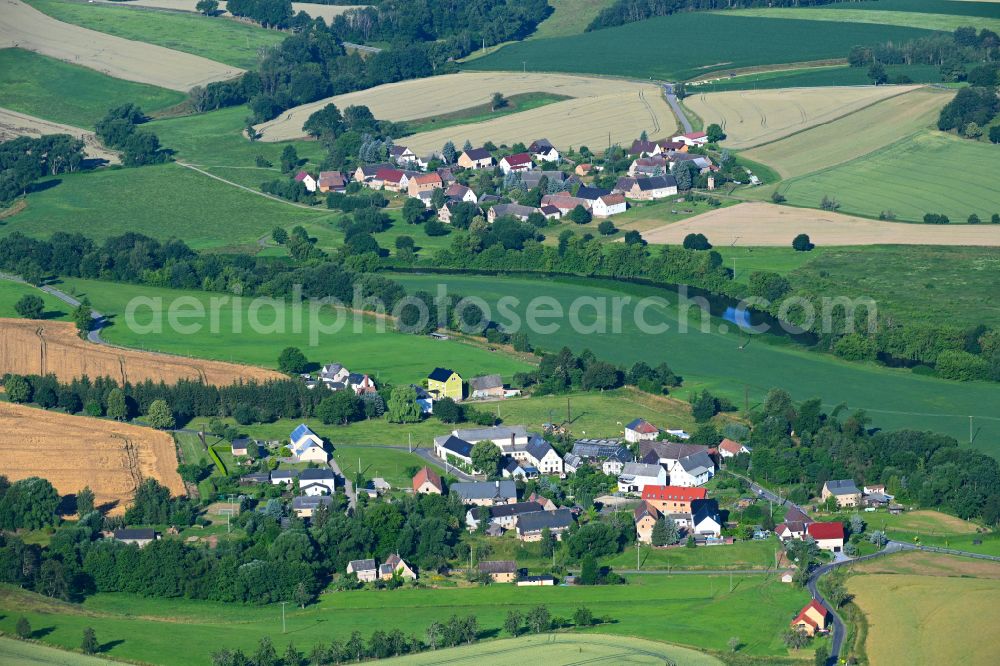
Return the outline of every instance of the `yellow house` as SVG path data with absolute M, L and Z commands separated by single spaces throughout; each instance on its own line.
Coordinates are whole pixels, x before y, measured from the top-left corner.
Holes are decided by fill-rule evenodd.
M 428 377 L 428 382 L 427 391 L 437 399 L 448 397 L 460 402 L 463 398 L 463 380 L 459 374 L 449 369 L 437 367 Z

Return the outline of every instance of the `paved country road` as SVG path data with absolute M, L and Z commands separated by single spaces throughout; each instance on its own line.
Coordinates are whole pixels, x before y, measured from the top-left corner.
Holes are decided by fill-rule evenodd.
M 674 91 L 674 83 L 663 83 L 666 99 L 682 127 L 685 133 L 692 133 L 693 129 L 690 122 L 680 106 L 678 99 Z

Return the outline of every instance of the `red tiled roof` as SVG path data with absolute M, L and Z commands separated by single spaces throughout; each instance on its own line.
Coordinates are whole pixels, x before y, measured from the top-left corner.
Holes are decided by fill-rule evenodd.
M 693 140 L 703 138 L 707 136 L 706 132 L 693 132 L 682 135 L 686 138 Z
M 644 420 L 639 420 L 639 422 L 631 429 L 637 432 L 644 434 L 650 434 L 659 432 L 657 428 L 648 422 Z
M 719 445 L 719 449 L 729 452 L 737 456 L 741 451 L 743 445 L 725 437 Z
M 413 477 L 412 486 L 414 490 L 418 490 L 425 482 L 429 482 L 439 490 L 443 489 L 441 477 L 436 472 L 425 466 Z
M 425 184 L 440 183 L 442 182 L 440 175 L 436 173 L 432 173 L 430 174 L 420 175 L 413 178 L 412 181 L 419 185 Z
M 659 500 L 686 501 L 701 500 L 706 498 L 707 492 L 706 488 L 671 486 L 651 485 L 646 485 L 643 490 L 642 497 L 643 500 Z
M 793 625 L 798 623 L 803 620 L 817 629 L 821 628 L 812 618 L 807 615 L 807 611 L 813 609 L 817 611 L 826 619 L 827 611 L 817 600 L 812 599 L 799 613 L 792 622 Z
M 807 529 L 808 534 L 815 539 L 844 539 L 844 528 L 843 523 L 837 522 L 815 522 L 810 524 Z
M 625 197 L 620 194 L 611 194 L 609 195 L 604 195 L 598 198 L 603 201 L 605 205 L 615 205 L 625 203 Z
M 375 173 L 375 178 L 383 181 L 400 182 L 405 175 L 403 171 L 395 169 L 385 168 L 381 168 Z
M 304 171 L 299 171 L 294 178 L 295 182 L 300 182 L 304 180 L 309 175 L 308 173 Z
M 514 166 L 522 164 L 530 163 L 532 160 L 531 155 L 527 153 L 519 153 L 513 155 L 507 156 L 503 158 L 507 163 L 509 165 Z

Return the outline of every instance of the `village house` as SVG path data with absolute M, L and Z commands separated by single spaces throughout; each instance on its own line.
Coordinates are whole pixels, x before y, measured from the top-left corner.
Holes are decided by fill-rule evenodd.
M 378 171 L 375 176 L 370 182 L 374 188 L 380 188 L 394 192 L 401 192 L 408 188 L 410 178 L 410 174 L 401 170 L 392 168 L 385 168 Z
M 246 438 L 233 439 L 231 443 L 231 452 L 233 456 L 242 456 L 257 457 L 259 454 L 259 446 L 257 440 Z
M 656 200 L 676 195 L 678 191 L 676 181 L 673 176 L 658 175 L 658 176 L 632 178 L 624 177 L 619 179 L 616 184 L 616 190 L 620 192 L 626 197 L 641 201 Z
M 295 182 L 298 182 L 303 184 L 308 192 L 313 193 L 317 190 L 317 181 L 312 175 L 304 171 L 299 171 L 294 177 Z
M 541 540 L 543 530 L 548 529 L 551 535 L 558 540 L 562 540 L 562 535 L 573 523 L 572 512 L 565 507 L 554 511 L 540 511 L 524 514 L 518 519 L 516 526 L 517 535 L 520 540 L 526 542 L 536 542 Z
M 776 526 L 775 533 L 782 542 L 794 539 L 801 539 L 806 535 L 808 526 L 814 521 L 796 507 L 792 507 L 786 513 L 784 522 Z
M 635 461 L 634 456 L 628 448 L 622 445 L 620 440 L 614 439 L 579 439 L 574 444 L 571 454 L 580 458 L 582 463 L 599 467 L 604 474 L 615 476 L 621 474 L 624 464 Z
M 474 169 L 489 168 L 493 166 L 494 160 L 489 151 L 484 148 L 475 148 L 464 152 L 459 157 L 457 161 L 457 166 L 467 169 Z
M 391 580 L 393 576 L 398 574 L 403 580 L 417 580 L 417 575 L 413 569 L 397 554 L 391 554 L 379 568 L 379 578 L 382 580 Z
M 591 207 L 590 202 L 585 199 L 573 196 L 568 192 L 559 192 L 554 194 L 545 195 L 542 197 L 541 204 L 543 208 L 549 206 L 556 208 L 563 216 L 579 206 L 589 210 Z
M 470 397 L 473 399 L 498 398 L 504 398 L 505 392 L 502 377 L 498 374 L 492 374 L 478 377 L 474 377 L 469 380 Z
M 517 494 L 516 487 L 513 481 L 506 480 L 488 481 L 457 482 L 450 485 L 448 494 L 453 494 L 459 497 L 463 504 L 469 504 L 479 506 L 492 506 L 516 502 Z
M 618 480 L 618 486 L 619 492 L 628 493 L 642 493 L 646 485 L 667 485 L 667 472 L 660 464 L 626 463 Z
M 640 441 L 640 460 L 647 463 L 656 462 L 665 465 L 668 470 L 673 467 L 683 458 L 702 452 L 709 453 L 708 446 L 687 443 L 649 440 Z
M 858 489 L 853 480 L 846 479 L 844 480 L 830 480 L 824 483 L 821 494 L 821 499 L 825 502 L 831 497 L 835 497 L 838 508 L 850 508 L 859 506 L 861 503 L 861 491 Z
M 653 141 L 640 139 L 634 140 L 629 150 L 629 155 L 646 156 L 658 155 L 670 151 L 682 150 L 687 151 L 687 145 L 683 141 L 675 140 L 670 141 L 666 140 Z
M 522 182 L 529 190 L 539 186 L 543 177 L 550 184 L 554 183 L 560 185 L 567 186 L 573 183 L 578 183 L 580 179 L 574 178 L 570 179 L 565 172 L 557 170 L 535 170 L 522 173 L 521 178 Z
M 597 198 L 592 205 L 592 214 L 596 217 L 607 217 L 625 212 L 627 208 L 627 204 L 625 198 L 622 194 L 605 194 Z
M 706 132 L 700 131 L 702 132 L 693 132 L 676 136 L 671 139 L 675 142 L 680 142 L 689 147 L 699 146 L 703 146 L 707 144 L 708 140 Z
M 557 220 L 561 218 L 563 213 L 559 208 L 551 205 L 543 205 L 538 210 L 546 220 Z
M 529 153 L 517 153 L 517 154 L 506 156 L 501 159 L 499 163 L 499 167 L 505 175 L 514 172 L 530 171 L 535 166 Z
M 439 495 L 443 494 L 444 489 L 442 479 L 438 473 L 426 466 L 423 466 L 412 479 L 412 487 L 415 494 L 435 494 Z
M 427 382 L 427 391 L 437 400 L 447 397 L 460 402 L 463 398 L 463 380 L 459 374 L 450 369 L 437 367 L 428 375 Z
M 536 435 L 531 437 L 527 445 L 522 446 L 516 445 L 507 451 L 507 454 L 519 462 L 525 462 L 542 474 L 563 474 L 563 461 L 549 442 Z
M 718 504 L 715 499 L 692 500 L 691 511 L 691 530 L 696 537 L 704 537 L 710 539 L 719 539 L 721 535 L 722 524 Z
M 539 470 L 523 460 L 518 460 L 508 456 L 504 456 L 501 461 L 501 473 L 503 478 L 509 478 L 524 481 L 539 478 L 540 474 Z
M 827 630 L 828 612 L 824 606 L 815 599 L 812 599 L 799 613 L 791 622 L 791 627 L 806 634 L 811 637 L 818 632 Z
M 473 445 L 466 441 L 452 435 L 447 435 L 434 438 L 434 454 L 443 461 L 456 460 L 468 465 L 472 466 L 471 452 Z
M 714 462 L 706 451 L 700 451 L 682 458 L 668 468 L 671 486 L 692 487 L 704 485 L 714 476 L 715 468 Z
M 323 193 L 331 192 L 340 193 L 345 192 L 348 184 L 348 179 L 341 171 L 320 171 L 317 183 L 318 190 Z
M 707 173 L 714 167 L 711 159 L 705 156 L 680 152 L 673 152 L 666 155 L 667 159 L 670 162 L 672 170 L 678 163 L 685 162 L 689 162 L 695 165 L 701 175 Z
M 549 511 L 554 511 L 557 507 L 552 500 L 543 496 L 533 492 L 527 499 L 526 501 L 534 502 L 538 504 L 542 507 L 542 510 Z
M 651 543 L 653 530 L 657 522 L 661 516 L 661 512 L 649 502 L 644 501 L 635 507 L 633 512 L 637 536 L 637 540 L 643 543 Z
M 583 177 L 589 175 L 594 169 L 593 165 L 589 163 L 581 163 L 575 167 L 574 172 L 578 176 Z
M 277 485 L 286 484 L 291 485 L 298 477 L 300 471 L 293 469 L 280 469 L 271 471 L 270 476 L 270 481 L 271 485 Z
M 723 458 L 732 458 L 741 454 L 750 454 L 750 449 L 744 445 L 727 438 L 724 438 L 718 446 L 719 455 Z
M 319 376 L 320 380 L 331 386 L 339 384 L 340 388 L 344 388 L 351 374 L 348 369 L 338 363 L 332 363 L 322 366 Z
M 336 491 L 336 476 L 332 470 L 324 467 L 325 468 L 313 468 L 302 470 L 299 474 L 298 480 L 300 490 L 303 494 L 310 495 L 322 495 L 332 493 Z
M 514 425 L 510 426 L 498 426 L 468 429 L 457 429 L 452 432 L 453 435 L 473 444 L 487 440 L 500 447 L 503 453 L 510 453 L 518 447 L 527 446 L 531 439 L 524 425 Z
M 394 145 L 389 149 L 389 159 L 397 165 L 406 165 L 415 162 L 417 158 L 416 154 L 406 146 Z
M 532 157 L 537 160 L 547 162 L 557 162 L 561 159 L 558 150 L 545 138 L 533 141 L 528 148 L 529 153 L 531 153 Z
M 494 583 L 507 583 L 514 582 L 517 575 L 517 566 L 515 561 L 483 561 L 478 563 L 478 570 L 481 575 L 488 575 Z
M 414 384 L 409 384 L 416 394 L 416 404 L 421 408 L 421 413 L 425 415 L 433 413 L 433 397 L 421 386 Z
M 541 575 L 527 576 L 519 579 L 516 584 L 518 587 L 529 586 L 555 586 L 555 579 L 552 575 L 546 574 Z
M 843 549 L 845 533 L 843 523 L 839 522 L 813 522 L 808 525 L 807 530 L 807 534 L 813 538 L 818 548 L 835 553 L 840 553 Z
M 493 506 L 476 506 L 469 509 L 466 515 L 466 525 L 470 531 L 476 530 L 484 518 L 488 523 L 496 525 L 505 530 L 515 528 L 520 515 L 542 511 L 541 505 L 532 501 L 516 503 Z
M 448 186 L 445 192 L 446 196 L 453 201 L 458 201 L 475 204 L 478 204 L 478 197 L 474 190 L 462 184 L 455 182 Z
M 292 499 L 292 509 L 296 516 L 303 519 L 311 518 L 320 506 L 330 506 L 332 502 L 332 497 L 324 495 L 317 495 L 313 496 L 297 496 Z
M 353 174 L 353 181 L 361 183 L 370 184 L 377 176 L 379 171 L 385 169 L 393 169 L 392 165 L 388 163 L 379 163 L 375 164 L 362 165 L 357 168 Z M 382 186 L 380 183 L 375 189 Z
M 355 574 L 358 580 L 363 583 L 374 582 L 378 577 L 378 566 L 373 558 L 360 560 L 349 561 L 346 570 L 348 574 Z
M 437 212 L 438 217 L 441 222 L 451 224 L 456 211 L 456 207 L 466 202 L 455 200 L 450 200 L 445 203 Z M 482 210 L 477 206 L 474 215 L 483 215 Z
M 626 175 L 632 178 L 648 177 L 664 175 L 669 169 L 669 163 L 664 156 L 657 155 L 650 157 L 642 157 L 638 158 L 631 163 Z
M 352 373 L 348 376 L 347 385 L 359 396 L 369 393 L 374 393 L 378 391 L 374 381 L 366 374 Z
M 643 441 L 655 441 L 659 434 L 659 429 L 644 419 L 638 418 L 626 425 L 625 430 L 625 440 L 630 443 L 635 443 Z
M 537 208 L 512 203 L 510 204 L 498 204 L 490 208 L 487 214 L 487 220 L 492 224 L 499 218 L 508 216 L 513 217 L 523 222 L 527 220 L 533 213 L 540 212 Z
M 419 197 L 421 193 L 427 192 L 432 193 L 436 189 L 443 189 L 443 182 L 440 175 L 436 173 L 429 173 L 413 176 L 408 182 L 407 190 L 410 197 Z
M 329 456 L 324 447 L 322 439 L 317 435 L 305 424 L 301 424 L 290 434 L 289 447 L 293 457 L 299 462 L 317 462 L 325 464 L 329 461 Z
M 251 485 L 270 484 L 270 472 L 257 472 L 240 476 L 240 485 Z
M 124 528 L 114 530 L 113 535 L 114 540 L 142 548 L 158 538 L 154 529 L 140 528 Z
M 707 497 L 707 490 L 703 488 L 683 487 L 672 485 L 646 485 L 642 492 L 642 499 L 663 513 L 691 513 L 692 501 L 702 500 Z

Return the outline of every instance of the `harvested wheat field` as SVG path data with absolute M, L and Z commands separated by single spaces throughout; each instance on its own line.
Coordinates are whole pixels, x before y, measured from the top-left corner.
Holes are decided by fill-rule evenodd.
M 825 123 L 877 102 L 913 90 L 914 86 L 858 86 L 852 87 L 796 88 L 694 94 L 683 101 L 686 106 L 703 119 L 705 124 L 718 123 L 726 133 L 725 146 L 736 149 L 742 149 L 767 143 L 819 124 Z
M 965 666 L 991 666 L 997 663 L 996 644 L 989 637 L 995 629 L 997 596 L 1000 592 L 1000 581 L 994 579 L 955 577 L 944 575 L 867 574 L 849 577 L 847 588 L 867 620 L 868 629 L 865 646 L 870 662 L 882 666 L 913 666 L 947 664 L 961 664 Z
M 811 173 L 864 156 L 934 124 L 941 109 L 955 94 L 953 90 L 943 90 L 924 87 L 885 100 L 833 121 L 744 152 L 745 157 L 773 167 L 785 178 Z
M 227 385 L 241 381 L 279 379 L 285 376 L 273 371 L 256 367 L 216 361 L 200 360 L 91 343 L 78 338 L 74 325 L 67 322 L 42 321 L 15 319 L 0 319 L 0 373 L 33 374 L 53 373 L 61 380 L 66 381 L 86 375 L 90 377 L 108 376 L 119 382 L 163 381 L 169 385 L 183 379 L 201 380 L 208 384 Z
M 15 47 L 25 49 L 99 71 L 112 77 L 149 84 L 184 92 L 195 86 L 232 78 L 242 73 L 241 69 L 197 56 L 150 44 L 121 38 L 56 20 L 18 0 L 0 0 L 0 48 Z
M 613 142 L 631 141 L 645 129 L 651 137 L 668 136 L 675 131 L 676 121 L 656 85 L 585 76 L 500 72 L 466 72 L 394 83 L 329 98 L 294 108 L 276 119 L 257 126 L 264 141 L 281 141 L 303 136 L 302 125 L 312 113 L 332 102 L 341 109 L 351 105 L 367 105 L 377 118 L 398 121 L 421 119 L 487 104 L 495 91 L 507 96 L 532 92 L 547 92 L 575 98 L 476 124 L 455 126 L 399 140 L 418 152 L 439 148 L 449 139 L 461 146 L 466 139 L 478 144 L 488 139 L 497 144 L 531 140 L 544 137 L 561 147 L 589 145 L 593 148 L 606 147 L 609 131 Z
M 825 211 L 754 202 L 715 210 L 646 232 L 641 236 L 651 244 L 681 244 L 688 233 L 702 233 L 715 245 L 756 246 L 789 246 L 796 235 L 806 232 L 814 244 L 824 246 L 879 245 L 887 244 L 910 245 L 983 246 L 1000 246 L 1000 227 L 992 225 L 928 225 L 878 221 Z
M 69 134 L 84 141 L 86 155 L 91 158 L 102 159 L 115 163 L 120 162 L 118 154 L 101 146 L 94 133 L 80 128 L 53 122 L 0 107 L 0 143 L 22 136 L 37 138 L 46 134 Z
M 184 484 L 176 471 L 177 461 L 174 440 L 169 434 L 151 429 L 102 419 L 70 415 L 7 403 L 0 404 L 0 472 L 12 481 L 34 476 L 48 479 L 61 495 L 75 493 L 87 485 L 95 492 L 95 506 L 110 508 L 112 514 L 122 513 L 138 485 L 144 478 L 155 478 L 175 495 L 185 494 Z
M 97 0 L 97 2 L 111 4 L 116 6 L 137 7 L 172 10 L 176 11 L 197 12 L 196 7 L 198 0 L 129 0 L 125 2 L 118 0 Z M 292 2 L 292 10 L 296 13 L 304 11 L 312 18 L 322 17 L 328 24 L 335 17 L 351 9 L 366 7 L 368 5 L 332 5 L 303 2 Z M 225 14 L 227 9 L 227 4 L 225 0 L 220 0 L 219 7 L 220 15 Z

